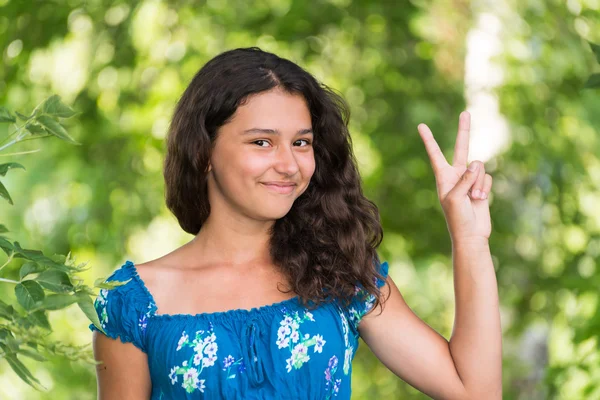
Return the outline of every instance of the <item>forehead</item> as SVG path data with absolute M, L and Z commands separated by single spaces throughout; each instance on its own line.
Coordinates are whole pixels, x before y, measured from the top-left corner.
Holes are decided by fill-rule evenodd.
M 299 128 L 311 128 L 311 121 L 310 112 L 303 96 L 298 94 L 290 94 L 279 89 L 275 89 L 267 92 L 262 92 L 251 96 L 236 110 L 231 121 L 231 125 L 238 126 L 264 128 L 282 128 L 289 127 L 294 129 Z

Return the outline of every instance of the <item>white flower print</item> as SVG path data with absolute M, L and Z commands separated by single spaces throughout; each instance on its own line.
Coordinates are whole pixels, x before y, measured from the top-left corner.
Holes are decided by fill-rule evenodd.
M 106 302 L 108 294 L 108 290 L 106 289 L 101 289 L 98 296 L 96 301 L 101 305 L 104 305 Z
M 216 342 L 208 342 L 208 343 L 204 349 L 204 353 L 208 356 L 210 357 L 214 356 L 217 352 L 218 348 L 218 346 Z
M 196 366 L 201 365 L 199 364 L 203 361 L 203 357 L 202 353 L 196 353 L 194 356 L 193 364 Z
M 315 341 L 314 350 L 315 353 L 321 353 L 326 342 L 321 335 L 315 335 L 314 337 Z
M 181 366 L 176 366 L 172 368 L 169 375 L 172 385 L 175 385 L 178 381 L 178 375 L 182 375 L 182 387 L 189 393 L 199 390 L 200 392 L 204 392 L 205 386 L 205 379 L 199 379 L 204 369 L 214 366 L 217 360 L 218 345 L 217 344 L 217 337 L 213 330 L 212 322 L 208 331 L 200 330 L 196 331 L 195 337 L 191 340 L 188 334 L 184 330 L 178 342 L 177 351 L 185 347 L 193 349 L 193 353 L 189 359 L 182 361 Z
M 183 381 L 182 386 L 188 393 L 192 393 L 195 389 L 199 388 L 198 372 L 196 368 L 189 368 L 183 375 Z M 200 390 L 203 391 L 203 389 Z
M 216 337 L 214 333 L 211 334 L 203 339 L 203 341 L 205 344 L 212 343 L 216 341 Z
M 279 349 L 286 348 L 284 347 L 289 347 L 289 342 L 290 338 L 288 337 L 284 337 L 286 338 L 282 338 L 278 339 L 276 343 Z
M 214 365 L 217 359 L 218 358 L 214 355 L 212 355 L 202 359 L 203 368 L 204 367 L 209 367 Z
M 302 365 L 310 360 L 308 353 L 310 347 L 314 346 L 314 353 L 321 353 L 326 342 L 321 335 L 315 335 L 311 337 L 309 333 L 303 334 L 300 331 L 301 324 L 307 321 L 315 322 L 313 314 L 306 310 L 302 314 L 296 311 L 291 315 L 284 306 L 282 310 L 284 314 L 283 318 L 278 329 L 276 345 L 281 349 L 288 349 L 290 352 L 290 356 L 286 361 L 286 369 L 288 373 L 293 369 L 300 369 Z
M 237 360 L 231 355 L 229 355 L 223 359 L 223 371 L 226 371 L 227 379 L 232 379 L 236 377 L 236 370 L 232 371 L 233 367 L 237 366 L 237 372 L 242 373 L 245 371 L 245 365 L 242 357 Z
M 171 383 L 173 386 L 176 382 L 177 383 L 178 378 L 176 374 L 178 367 L 176 367 L 176 366 L 172 368 L 169 374 L 169 378 L 171 379 Z
M 343 370 L 345 375 L 348 375 L 351 364 L 351 361 L 353 353 L 353 346 L 350 345 L 349 336 L 348 338 L 349 333 L 349 329 L 348 322 L 344 314 L 345 313 L 340 313 L 340 316 L 342 324 L 342 329 L 344 336 L 345 348 L 346 346 L 344 365 Z
M 351 346 L 347 348 L 345 352 L 345 356 L 343 370 L 345 375 L 348 375 L 349 369 L 350 369 L 351 361 L 353 353 L 353 347 Z
M 181 338 L 179 339 L 178 346 L 176 350 L 178 351 L 188 342 L 188 338 L 189 338 L 185 331 L 182 334 Z
M 295 330 L 291 333 L 290 337 L 293 343 L 297 343 L 300 337 L 299 332 L 296 330 Z
M 308 354 L 308 347 L 302 343 L 296 345 L 292 351 L 291 357 L 292 361 L 292 364 L 297 370 L 301 365 L 310 360 L 310 356 Z

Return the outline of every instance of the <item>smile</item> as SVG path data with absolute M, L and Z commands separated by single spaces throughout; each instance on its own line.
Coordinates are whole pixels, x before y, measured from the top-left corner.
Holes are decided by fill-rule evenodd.
M 295 185 L 289 185 L 285 186 L 270 184 L 265 184 L 263 183 L 264 186 L 270 190 L 281 194 L 289 194 L 295 190 L 293 189 L 297 186 Z

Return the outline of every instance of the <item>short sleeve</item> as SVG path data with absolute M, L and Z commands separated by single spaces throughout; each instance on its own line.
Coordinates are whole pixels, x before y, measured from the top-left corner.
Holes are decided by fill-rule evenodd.
M 356 292 L 348 308 L 348 318 L 350 323 L 350 327 L 357 336 L 358 334 L 358 326 L 363 316 L 373 308 L 376 298 L 373 294 L 368 293 L 365 289 L 357 285 Z M 377 270 L 383 279 L 375 278 L 376 284 L 379 289 L 383 286 L 388 275 L 388 269 L 389 267 L 387 261 L 379 264 Z
M 125 264 L 111 274 L 105 281 L 129 281 L 125 284 L 111 289 L 101 289 L 99 294 L 95 300 L 94 306 L 99 318 L 100 323 L 107 336 L 114 339 L 119 338 L 124 343 L 130 342 L 145 352 L 145 334 L 148 318 L 155 310 L 155 306 L 139 281 L 134 265 L 131 261 L 127 261 Z M 101 332 L 94 324 L 90 324 L 88 329 Z

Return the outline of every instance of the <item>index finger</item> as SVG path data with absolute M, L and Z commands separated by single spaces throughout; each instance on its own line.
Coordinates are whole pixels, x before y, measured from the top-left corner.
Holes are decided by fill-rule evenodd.
M 444 156 L 439 146 L 435 140 L 431 131 L 426 124 L 422 123 L 418 125 L 418 130 L 423 141 L 430 160 L 432 166 L 435 174 L 436 173 L 448 165 L 447 161 Z

